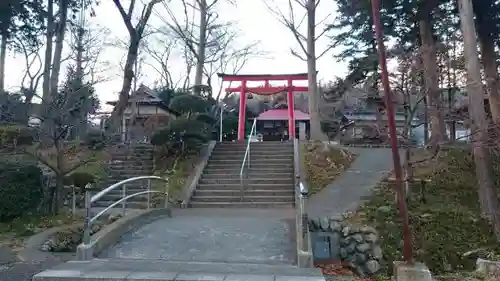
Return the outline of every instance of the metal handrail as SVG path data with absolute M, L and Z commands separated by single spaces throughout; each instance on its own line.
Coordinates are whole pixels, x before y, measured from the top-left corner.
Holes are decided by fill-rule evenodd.
M 92 224 L 100 217 L 117 205 L 122 204 L 122 211 L 124 214 L 126 207 L 126 201 L 131 198 L 139 195 L 148 194 L 147 207 L 149 210 L 151 201 L 151 194 L 156 193 L 165 194 L 165 208 L 168 208 L 168 186 L 166 186 L 165 191 L 161 191 L 151 190 L 151 180 L 159 180 L 168 183 L 168 178 L 164 178 L 156 176 L 138 176 L 121 181 L 110 186 L 92 196 L 90 194 L 90 190 L 86 190 L 85 195 L 85 207 L 84 230 L 83 244 L 86 245 L 90 244 L 90 233 Z M 92 203 L 94 203 L 110 192 L 118 188 L 118 187 L 122 187 L 122 198 L 114 202 L 103 210 L 98 213 L 94 216 L 91 215 Z M 126 195 L 126 184 L 129 183 L 146 179 L 148 180 L 147 190 L 138 192 L 130 195 Z
M 120 200 L 116 201 L 97 214 L 91 218 L 90 217 L 89 223 L 91 224 L 104 214 L 109 210 L 121 203 L 129 199 L 139 195 L 153 193 L 167 194 L 167 192 L 158 191 L 152 190 L 146 190 L 148 191 L 143 191 L 132 194 L 122 198 Z
M 245 165 L 246 164 L 248 158 L 247 168 L 250 168 L 250 145 L 253 133 L 257 132 L 256 131 L 256 126 L 257 118 L 254 118 L 250 133 L 245 152 L 240 171 L 240 199 L 242 202 L 244 193 L 243 177 Z

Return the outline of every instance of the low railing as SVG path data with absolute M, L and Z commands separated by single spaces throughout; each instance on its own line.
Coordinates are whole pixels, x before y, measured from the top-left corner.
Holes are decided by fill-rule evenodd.
M 127 200 L 136 196 L 147 194 L 147 208 L 151 208 L 151 195 L 155 193 L 160 194 L 164 194 L 165 198 L 164 207 L 168 208 L 168 179 L 156 176 L 140 176 L 127 179 L 112 185 L 92 196 L 90 190 L 86 190 L 85 195 L 85 207 L 84 228 L 83 245 L 90 245 L 90 233 L 92 224 L 103 215 L 116 206 L 121 205 L 123 215 L 125 214 L 126 208 L 126 202 Z M 122 198 L 116 201 L 92 217 L 92 204 L 96 202 L 104 196 L 119 187 L 121 187 L 122 194 Z M 133 182 L 140 181 L 142 180 L 147 180 L 147 190 L 134 193 L 134 194 L 127 195 L 127 191 L 126 184 Z M 157 180 L 166 182 L 165 191 L 151 190 L 151 180 Z
M 252 141 L 253 136 L 256 134 L 256 126 L 257 120 L 258 119 L 254 118 L 250 133 L 248 139 L 246 148 L 245 152 L 240 171 L 240 200 L 243 201 L 244 191 L 244 184 L 245 166 L 248 168 L 246 169 L 250 168 L 250 144 Z
M 297 253 L 298 267 L 312 267 L 312 253 L 311 240 L 309 230 L 308 216 L 306 208 L 307 199 L 309 194 L 307 185 L 301 178 L 301 170 L 300 147 L 299 141 L 296 139 L 293 140 L 294 154 L 295 189 L 296 222 L 296 231 Z

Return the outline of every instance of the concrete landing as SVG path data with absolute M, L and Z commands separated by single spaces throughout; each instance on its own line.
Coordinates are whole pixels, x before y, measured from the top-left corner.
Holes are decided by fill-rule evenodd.
M 174 210 L 172 218 L 166 218 L 155 221 L 123 236 L 119 243 L 101 254 L 100 258 L 155 259 L 159 259 L 171 261 L 224 262 L 239 263 L 282 264 L 292 265 L 296 260 L 294 230 L 294 209 L 281 210 L 271 209 L 213 209 L 186 209 Z
M 99 280 L 114 281 L 168 281 L 172 280 L 179 281 L 297 281 L 324 281 L 325 279 L 319 270 L 314 268 L 306 269 L 283 265 L 279 266 L 275 265 L 263 265 L 230 263 L 174 262 L 155 260 L 144 260 L 122 259 L 113 260 L 95 259 L 91 261 L 71 261 L 40 273 L 34 276 L 32 281 L 79 281 L 90 280 L 95 281 Z
M 373 190 L 382 179 L 390 173 L 393 168 L 392 156 L 392 152 L 390 148 L 368 148 L 344 147 L 348 150 L 358 155 L 358 156 L 348 169 L 330 184 L 319 192 L 311 196 L 307 203 L 307 208 L 309 217 L 320 217 L 341 216 L 344 212 L 355 210 L 366 198 L 372 194 Z

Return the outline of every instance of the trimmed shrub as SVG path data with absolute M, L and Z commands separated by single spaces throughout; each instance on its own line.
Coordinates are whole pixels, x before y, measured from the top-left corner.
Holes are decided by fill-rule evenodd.
M 15 218 L 36 210 L 37 207 L 41 204 L 43 197 L 43 179 L 42 181 L 43 174 L 41 169 L 34 165 L 28 165 L 8 163 L 0 163 L 0 221 L 9 221 Z
M 69 175 L 65 177 L 65 179 L 64 183 L 67 185 L 73 185 L 83 191 L 85 187 L 88 183 L 93 183 L 97 182 L 95 176 L 89 173 L 83 172 L 74 172 Z
M 9 125 L 0 125 L 0 147 L 8 146 L 10 145 L 14 146 L 19 145 L 31 145 L 34 140 L 35 134 L 31 128 L 23 126 Z

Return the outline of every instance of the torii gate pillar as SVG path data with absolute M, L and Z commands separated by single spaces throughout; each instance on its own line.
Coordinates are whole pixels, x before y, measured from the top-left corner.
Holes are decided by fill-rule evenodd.
M 243 80 L 241 83 L 240 97 L 239 104 L 239 109 L 238 130 L 238 141 L 243 141 L 245 138 L 245 133 L 246 113 L 246 87 L 247 81 Z

